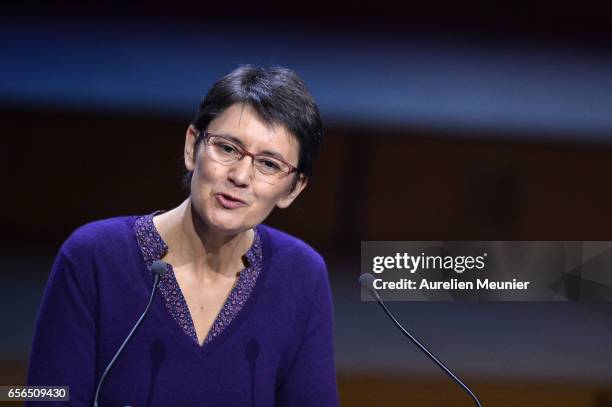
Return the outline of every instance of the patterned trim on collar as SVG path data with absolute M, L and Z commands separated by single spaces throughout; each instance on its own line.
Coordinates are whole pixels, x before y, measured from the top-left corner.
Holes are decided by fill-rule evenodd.
M 245 255 L 248 265 L 240 273 L 237 281 L 212 325 L 204 341 L 204 346 L 211 341 L 225 330 L 243 307 L 252 292 L 263 265 L 262 245 L 257 226 L 254 230 L 254 240 L 252 245 Z M 198 343 L 198 339 L 190 312 L 182 292 L 176 279 L 172 266 L 168 263 L 167 271 L 160 280 L 159 288 L 164 300 L 166 307 L 183 332 Z M 140 217 L 135 221 L 134 228 L 135 235 L 146 265 L 150 268 L 154 261 L 162 259 L 168 253 L 168 246 L 162 239 L 155 227 L 152 219 L 160 211 Z

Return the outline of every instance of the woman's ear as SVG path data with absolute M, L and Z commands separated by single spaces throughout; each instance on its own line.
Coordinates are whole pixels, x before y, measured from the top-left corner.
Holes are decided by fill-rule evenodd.
M 185 167 L 189 171 L 193 171 L 195 166 L 195 146 L 197 138 L 200 132 L 192 125 L 190 125 L 187 130 L 186 133 L 184 152 Z
M 276 206 L 283 209 L 289 207 L 292 203 L 304 189 L 308 183 L 308 179 L 305 175 L 300 173 L 297 179 L 293 188 L 283 197 L 278 201 Z

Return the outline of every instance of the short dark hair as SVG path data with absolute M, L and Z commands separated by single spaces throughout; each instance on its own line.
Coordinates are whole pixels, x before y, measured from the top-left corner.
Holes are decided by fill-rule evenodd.
M 244 65 L 231 72 L 217 81 L 202 100 L 191 124 L 201 133 L 206 130 L 210 122 L 234 104 L 243 103 L 253 108 L 265 123 L 271 125 L 283 125 L 299 141 L 299 158 L 296 175 L 292 187 L 294 188 L 300 173 L 308 178 L 312 178 L 314 162 L 319 152 L 323 139 L 323 127 L 318 107 L 302 79 L 291 69 L 277 66 L 266 68 Z M 185 187 L 189 191 L 193 173 L 189 170 L 185 175 L 184 181 Z M 195 152 L 203 138 L 198 136 L 195 147 Z

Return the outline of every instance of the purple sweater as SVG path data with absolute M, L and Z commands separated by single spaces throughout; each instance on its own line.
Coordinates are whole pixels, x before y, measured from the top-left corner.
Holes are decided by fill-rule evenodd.
M 269 227 L 260 224 L 257 228 L 261 257 L 254 284 L 235 315 L 201 346 L 184 330 L 167 301 L 168 295 L 157 293 L 148 315 L 107 376 L 99 400 L 99 406 L 259 406 L 338 406 L 333 351 L 333 329 L 331 297 L 325 263 L 320 255 L 302 241 Z M 146 306 L 152 286 L 152 277 L 134 229 L 135 216 L 104 220 L 86 225 L 75 231 L 62 247 L 54 264 L 41 304 L 33 343 L 28 376 L 28 385 L 70 386 L 70 405 L 91 405 L 97 383 L 103 371 Z M 53 406 L 51 402 L 41 402 L 45 406 Z M 227 302 L 223 310 L 232 309 Z

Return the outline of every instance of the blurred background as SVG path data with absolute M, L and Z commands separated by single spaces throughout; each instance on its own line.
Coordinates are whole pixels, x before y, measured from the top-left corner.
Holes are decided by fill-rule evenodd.
M 96 219 L 173 208 L 186 197 L 181 187 L 183 136 L 200 100 L 216 79 L 242 64 L 285 65 L 302 75 L 319 104 L 328 133 L 312 184 L 291 208 L 273 213 L 266 223 L 298 236 L 320 251 L 328 262 L 335 306 L 337 368 L 341 401 L 343 406 L 470 406 L 470 400 L 395 329 L 374 303 L 361 302 L 358 283 L 360 240 L 612 240 L 612 14 L 583 2 L 415 4 L 400 9 L 383 0 L 365 6 L 291 2 L 211 4 L 191 1 L 85 5 L 77 1 L 27 2 L 1 10 L 0 125 L 2 136 L 3 191 L 1 252 L 3 281 L 0 285 L 0 385 L 24 385 L 36 314 L 52 261 L 63 240 L 78 226 Z M 406 326 L 470 385 L 486 406 L 612 406 L 612 303 L 524 303 L 390 303 Z

